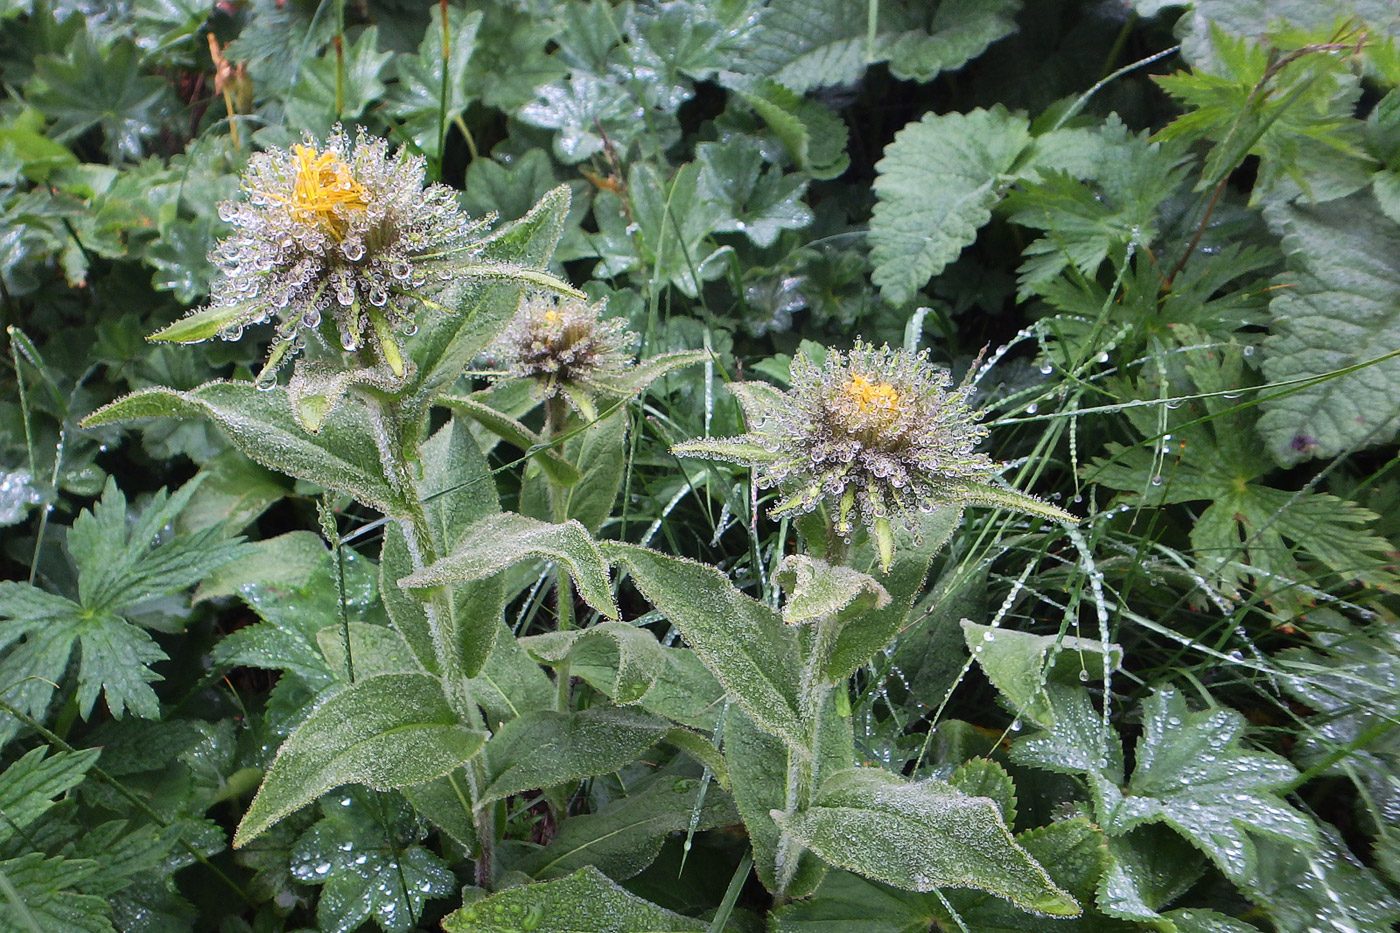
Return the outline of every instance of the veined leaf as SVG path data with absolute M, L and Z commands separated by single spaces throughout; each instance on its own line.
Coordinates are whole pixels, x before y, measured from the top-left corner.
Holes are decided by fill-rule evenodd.
M 631 894 L 592 867 L 585 867 L 562 879 L 507 889 L 465 906 L 444 919 L 442 925 L 446 933 L 518 933 L 523 930 L 539 933 L 700 933 L 708 928 L 706 922 L 671 912 Z
M 318 707 L 282 745 L 235 836 L 234 845 L 240 847 L 295 810 L 340 784 L 359 783 L 381 790 L 426 782 L 445 775 L 475 755 L 485 743 L 487 734 L 464 727 L 451 710 L 438 679 L 424 673 L 387 674 L 357 682 Z

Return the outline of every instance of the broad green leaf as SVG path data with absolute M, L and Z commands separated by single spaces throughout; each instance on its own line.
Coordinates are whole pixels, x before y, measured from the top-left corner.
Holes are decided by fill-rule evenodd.
M 486 734 L 462 726 L 448 704 L 439 681 L 428 674 L 389 674 L 357 682 L 319 706 L 280 748 L 259 791 L 240 824 L 233 845 L 241 846 L 293 811 L 340 784 L 359 783 L 381 790 L 422 783 L 445 775 L 477 753 L 485 742 Z
M 723 205 L 727 218 L 716 227 L 716 232 L 740 232 L 761 247 L 771 246 L 783 230 L 802 229 L 811 223 L 814 215 L 801 200 L 809 181 L 798 174 L 785 175 L 778 166 L 768 166 L 765 172 L 761 144 L 756 140 L 737 137 L 722 143 L 702 143 L 696 147 L 696 157 L 701 166 L 700 198 Z
M 629 413 L 624 407 L 592 424 L 581 436 L 568 441 L 565 448 L 566 455 L 575 463 L 582 474 L 579 481 L 566 491 L 566 517 L 580 523 L 591 533 L 597 533 L 610 517 L 627 470 Z
M 647 711 L 692 728 L 712 732 L 717 728 L 721 712 L 725 707 L 726 691 L 691 648 L 666 648 L 665 664 L 653 686 L 641 700 L 641 706 Z M 573 672 L 601 690 L 615 679 L 612 670 L 607 668 L 593 668 L 586 663 L 573 668 Z
M 455 877 L 440 858 L 418 843 L 426 833 L 407 805 L 393 797 L 372 798 L 369 794 L 355 790 L 321 802 L 322 818 L 298 839 L 289 857 L 290 874 L 301 884 L 322 885 L 316 913 L 319 929 L 325 933 L 351 933 L 371 918 L 387 933 L 404 933 L 416 927 L 427 899 L 451 896 L 458 888 Z
M 1161 824 L 1150 824 L 1107 839 L 1108 865 L 1099 885 L 1096 902 L 1100 910 L 1113 917 L 1146 923 L 1157 922 L 1162 915 L 1157 912 L 1174 901 L 1199 880 L 1206 867 L 1192 846 L 1180 836 Z
M 556 701 L 555 685 L 529 656 L 508 627 L 498 621 L 498 633 L 494 647 L 483 668 L 469 683 L 470 696 L 485 710 L 490 727 L 495 728 L 527 712 L 551 709 Z
M 1255 933 L 1258 927 L 1213 910 L 1196 908 L 1186 908 L 1168 912 L 1162 915 L 1175 926 L 1177 933 Z
M 303 429 L 313 434 L 319 433 L 328 416 L 338 407 L 352 387 L 361 386 L 391 394 L 402 388 L 403 379 L 395 375 L 387 366 L 346 369 L 338 365 L 299 359 L 286 389 L 293 410 Z
M 568 662 L 571 674 L 593 681 L 580 668 L 601 669 L 610 673 L 612 677 L 599 688 L 621 706 L 638 703 L 650 692 L 665 668 L 667 650 L 661 646 L 650 631 L 620 622 L 605 622 L 587 629 L 547 633 L 522 639 L 520 644 L 533 656 L 542 662 L 553 664 Z
M 1070 684 L 1077 680 L 1100 680 L 1122 664 L 1123 651 L 1120 646 L 1075 636 L 1037 635 L 1004 628 L 978 625 L 964 618 L 961 625 L 968 648 L 991 681 L 1015 708 L 1034 722 L 1046 725 L 1053 717 L 1053 710 L 1043 691 L 1046 681 Z
M 335 44 L 325 49 L 320 57 L 302 64 L 297 82 L 286 103 L 288 124 L 316 134 L 324 134 L 337 122 L 355 123 L 372 103 L 382 99 L 385 90 L 382 75 L 392 55 L 378 52 L 378 27 L 370 26 L 354 41 L 344 43 L 343 54 Z
M 150 341 L 189 344 L 200 343 L 217 337 L 235 322 L 246 318 L 248 310 L 243 304 L 211 306 L 197 309 L 147 337 Z
M 650 865 L 669 833 L 691 830 L 701 831 L 740 822 L 730 796 L 714 785 L 705 787 L 700 780 L 664 773 L 650 780 L 645 786 L 591 814 L 566 818 L 548 846 L 530 854 L 513 867 L 542 880 L 554 878 L 591 866 L 616 880 L 626 880 Z
M 420 331 L 408 350 L 418 372 L 411 378 L 407 393 L 416 405 L 425 408 L 469 366 L 472 359 L 489 343 L 514 314 L 522 291 L 529 283 L 526 279 L 481 278 L 466 282 L 452 304 L 452 315 L 431 315 L 420 322 Z M 521 275 L 543 273 L 562 233 L 570 202 L 570 190 L 564 185 L 551 190 L 524 217 L 491 233 L 473 262 L 518 269 Z
M 259 390 L 252 383 L 212 382 L 186 393 L 158 387 L 135 392 L 102 408 L 85 419 L 84 426 L 91 427 L 153 417 L 206 417 L 222 428 L 234 445 L 254 461 L 301 479 L 344 493 L 387 514 L 401 514 L 398 497 L 384 477 L 374 441 L 359 415 L 342 409 L 329 416 L 318 435 L 308 435 L 297 419 L 285 389 Z
M 98 862 L 88 859 L 45 858 L 42 853 L 29 852 L 14 858 L 0 860 L 0 877 L 6 886 L 6 896 L 0 903 L 0 920 L 7 930 L 30 932 L 114 933 L 107 902 L 103 898 L 76 891 L 98 870 Z
M 881 42 L 882 50 L 888 53 L 890 71 L 897 79 L 929 82 L 944 71 L 955 71 L 980 54 L 991 44 L 1017 30 L 1015 16 L 1022 7 L 1020 0 L 941 0 L 926 31 L 916 30 L 899 34 L 888 48 Z
M 995 802 L 1008 828 L 1014 828 L 1017 813 L 1015 787 L 1010 776 L 1000 764 L 988 758 L 975 758 L 961 764 L 949 778 L 949 784 L 968 796 L 989 798 Z
M 643 596 L 677 627 L 698 656 L 762 729 L 780 737 L 800 755 L 808 754 L 804 730 L 797 711 L 798 649 L 795 634 L 780 621 L 776 612 L 739 592 L 721 572 L 700 564 L 631 545 L 609 542 L 601 545 L 609 559 L 625 567 Z
M 1278 794 L 1291 785 L 1297 773 L 1285 759 L 1271 753 L 1245 750 L 1238 745 L 1246 724 L 1242 715 L 1225 709 L 1190 712 L 1182 696 L 1164 687 L 1152 695 L 1144 704 L 1144 732 L 1136 747 L 1136 768 L 1120 800 L 1105 812 L 1104 828 L 1112 834 L 1147 823 L 1162 822 L 1181 833 L 1217 864 L 1230 877 L 1242 881 L 1256 876 L 1255 847 L 1250 835 L 1270 836 L 1308 850 L 1316 845 L 1316 831 L 1311 821 L 1287 804 Z
M 846 871 L 830 871 L 813 896 L 784 905 L 774 911 L 771 926 L 773 933 L 929 933 L 940 928 L 937 924 L 944 918 L 931 896 L 883 885 Z
M 878 769 L 854 769 L 827 776 L 813 806 L 795 814 L 774 814 L 779 825 L 828 862 L 908 890 L 929 891 L 937 887 L 972 887 L 1004 897 L 1021 908 L 1052 916 L 1077 916 L 1081 910 L 1075 898 L 1054 884 L 1041 865 L 1013 840 L 995 804 L 989 799 L 966 796 L 949 785 L 931 780 L 911 783 Z
M 468 852 L 475 850 L 479 840 L 472 803 L 469 778 L 464 768 L 460 768 L 430 782 L 404 787 L 400 791 L 418 814 L 430 822 Z
M 385 528 L 380 556 L 379 590 L 385 609 L 395 628 L 410 646 L 421 665 L 431 673 L 442 674 L 442 668 L 423 601 L 417 594 L 399 588 L 398 581 L 413 572 L 413 563 L 405 535 L 397 523 L 390 523 Z
M 782 615 L 784 623 L 792 625 L 814 622 L 822 618 L 838 614 L 858 618 L 873 609 L 884 609 L 890 602 L 890 595 L 875 579 L 850 567 L 834 565 L 802 555 L 788 555 L 780 564 L 776 579 L 786 595 Z
M 639 712 L 623 708 L 600 707 L 569 713 L 546 710 L 530 711 L 504 724 L 489 741 L 486 754 L 490 765 L 490 781 L 477 804 L 594 775 L 610 773 L 629 763 L 664 736 L 669 725 Z
M 1249 897 L 1261 906 L 1279 933 L 1312 933 L 1320 928 L 1351 931 L 1379 931 L 1391 929 L 1400 921 L 1400 902 L 1385 884 L 1353 855 L 1335 830 L 1325 825 L 1321 828 L 1319 846 L 1302 848 L 1284 840 L 1260 840 L 1258 870 L 1242 884 Z
M 360 681 L 383 674 L 419 672 L 420 668 L 412 651 L 400 633 L 387 627 L 359 622 L 348 622 L 343 626 L 339 623 L 326 626 L 316 632 L 316 641 L 330 669 L 345 682 Z
M 585 867 L 562 879 L 507 889 L 465 906 L 443 919 L 442 925 L 446 933 L 518 933 L 527 929 L 533 933 L 700 933 L 708 928 L 705 922 L 668 911 L 629 893 L 595 868 Z
M 558 561 L 569 570 L 581 597 L 591 606 L 609 618 L 617 618 L 619 613 L 612 595 L 606 561 L 586 529 L 576 521 L 555 525 L 512 513 L 502 513 L 484 518 L 461 533 L 459 550 L 400 580 L 398 585 L 410 589 L 422 589 L 487 578 L 522 560 L 549 559 Z
M 1288 269 L 1277 278 L 1270 309 L 1273 320 L 1271 333 L 1264 343 L 1264 376 L 1272 382 L 1317 379 L 1357 365 L 1361 369 L 1323 381 L 1290 388 L 1287 393 L 1263 399 L 1259 431 L 1275 461 L 1288 467 L 1310 457 L 1331 457 L 1355 447 L 1390 442 L 1400 425 L 1400 413 L 1394 401 L 1400 394 L 1400 359 L 1369 364 L 1400 342 L 1400 225 L 1381 215 L 1365 193 L 1325 204 L 1280 206 L 1269 216 L 1282 234 Z
M 228 534 L 240 532 L 278 501 L 290 494 L 290 485 L 284 478 L 252 461 L 237 450 L 228 450 L 202 465 L 203 478 L 196 492 L 177 518 L 175 528 L 177 534 L 185 535 L 219 525 Z M 206 588 L 211 575 L 206 575 L 200 585 Z
M 966 114 L 930 114 L 900 130 L 876 167 L 878 176 L 874 184 L 877 200 L 869 230 L 875 269 L 872 279 L 888 302 L 903 304 L 972 242 L 1003 193 L 1006 176 L 1031 140 L 1027 120 L 998 106 L 989 111 L 979 109 Z
M 75 752 L 56 752 L 46 756 L 47 748 L 39 747 L 29 751 L 0 773 L 0 810 L 5 818 L 0 824 L 0 843 L 6 842 L 38 819 L 56 803 L 53 798 L 65 793 L 80 783 L 101 752 L 97 749 L 87 749 Z

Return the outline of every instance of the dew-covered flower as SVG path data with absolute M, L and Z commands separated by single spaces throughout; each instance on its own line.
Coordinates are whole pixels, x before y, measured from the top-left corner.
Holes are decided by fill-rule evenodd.
M 574 299 L 534 294 L 524 297 L 515 316 L 494 343 L 493 352 L 506 369 L 506 377 L 533 380 L 537 397 L 548 400 L 562 394 L 577 408 L 590 396 L 600 394 L 624 394 L 617 381 L 631 368 L 637 338 L 623 318 L 603 318 L 604 303 L 590 305 Z
M 391 153 L 386 142 L 360 131 L 353 140 L 337 127 L 322 146 L 309 137 L 289 150 L 274 149 L 252 155 L 242 179 L 243 199 L 219 204 L 219 216 L 233 227 L 233 233 L 219 242 L 209 257 L 221 270 L 208 305 L 155 337 L 173 340 L 203 338 L 214 329 L 226 339 L 237 339 L 246 326 L 275 319 L 278 337 L 272 365 L 302 342 L 301 329 L 315 331 L 326 317 L 333 320 L 342 347 L 351 351 L 369 343 L 400 376 L 404 366 L 395 329 L 407 329 L 424 292 L 451 279 L 456 265 L 479 249 L 477 235 L 486 223 L 470 223 L 460 211 L 453 190 L 439 184 L 425 186 L 425 159 L 402 150 Z
M 769 514 L 806 513 L 825 503 L 832 507 L 835 531 L 849 538 L 857 525 L 865 525 L 879 544 L 882 564 L 888 566 L 892 548 L 891 518 L 913 527 L 915 515 L 948 504 L 1001 498 L 987 483 L 1000 467 L 976 448 L 987 432 L 970 406 L 971 386 L 954 386 L 948 372 L 932 364 L 925 354 L 874 346 L 858 341 L 850 352 L 830 351 L 820 366 L 800 354 L 791 364 L 791 388 L 785 393 L 752 383 L 735 386 L 752 429 L 748 434 L 730 439 L 693 441 L 674 448 L 679 454 L 720 459 L 753 467 L 760 488 L 780 487 L 789 493 Z

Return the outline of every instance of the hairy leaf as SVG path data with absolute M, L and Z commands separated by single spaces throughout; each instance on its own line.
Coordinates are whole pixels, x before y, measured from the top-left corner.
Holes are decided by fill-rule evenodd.
M 611 674 L 598 686 L 619 705 L 629 705 L 642 701 L 655 685 L 666 666 L 667 652 L 649 631 L 619 622 L 605 622 L 587 629 L 547 633 L 522 639 L 521 645 L 540 661 L 553 664 L 567 661 L 571 674 L 594 682 L 583 669 L 600 669 Z
M 585 867 L 562 879 L 510 888 L 465 906 L 444 919 L 442 925 L 446 933 L 517 933 L 523 929 L 535 933 L 699 933 L 708 927 L 705 922 L 668 911 L 629 893 L 593 867 Z

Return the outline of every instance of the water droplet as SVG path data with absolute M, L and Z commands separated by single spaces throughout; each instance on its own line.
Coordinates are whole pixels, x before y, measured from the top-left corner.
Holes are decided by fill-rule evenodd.
M 1248 345 L 1243 348 L 1243 355 L 1247 357 L 1253 355 L 1255 351 L 1255 347 L 1251 345 Z
M 1033 402 L 1027 405 L 1025 410 L 1027 414 L 1035 414 L 1038 409 L 1038 404 Z
M 1085 669 L 1081 669 L 1078 674 L 1080 682 L 1088 682 L 1090 678 L 1089 672 Z
M 1159 475 L 1154 475 L 1151 479 L 1151 485 L 1156 486 L 1161 486 L 1163 482 L 1163 478 Z
M 1048 361 L 1040 366 L 1039 370 L 1042 375 L 1048 375 L 1052 373 L 1054 368 L 1052 363 Z

